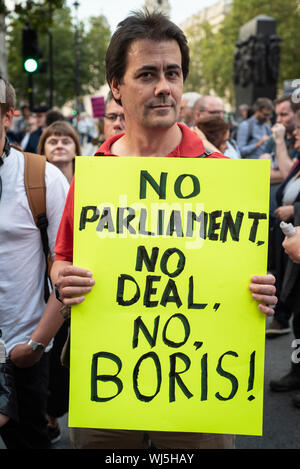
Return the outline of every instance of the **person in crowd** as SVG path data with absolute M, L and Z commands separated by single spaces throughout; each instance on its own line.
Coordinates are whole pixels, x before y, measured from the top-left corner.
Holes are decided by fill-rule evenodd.
M 112 37 L 106 56 L 106 65 L 107 79 L 115 100 L 123 107 L 126 125 L 126 132 L 112 137 L 104 142 L 95 155 L 106 155 L 154 157 L 195 157 L 224 158 L 220 153 L 207 153 L 201 139 L 185 125 L 178 122 L 183 85 L 188 74 L 189 62 L 189 51 L 186 39 L 182 31 L 164 15 L 160 13 L 151 14 L 147 11 L 134 13 L 120 23 Z M 67 306 L 82 302 L 86 293 L 91 291 L 94 281 L 90 272 L 81 267 L 72 266 L 73 254 L 73 217 L 74 185 L 72 181 L 58 235 L 55 249 L 56 255 L 51 274 L 55 287 L 57 298 Z M 76 448 L 144 448 L 144 432 L 76 428 L 71 430 L 73 443 Z M 157 448 L 230 448 L 234 447 L 234 437 L 230 435 L 222 435 L 176 432 L 147 432 L 151 442 Z M 259 310 L 266 315 L 273 314 L 271 306 L 276 303 L 274 283 L 275 279 L 272 275 L 254 277 L 250 286 L 253 298 L 259 302 Z
M 271 138 L 271 127 L 270 122 L 273 112 L 273 102 L 267 98 L 258 98 L 256 101 L 254 106 L 255 110 L 254 114 L 248 119 L 241 122 L 238 127 L 237 134 L 237 144 L 242 158 L 249 158 L 253 159 L 258 158 L 265 153 L 266 143 Z
M 294 132 L 296 125 L 296 113 L 299 108 L 299 104 L 293 102 L 291 95 L 283 95 L 273 102 L 275 106 L 276 122 L 272 129 L 272 135 L 266 144 L 265 153 L 259 157 L 271 159 L 271 205 L 271 214 L 274 210 L 274 196 L 279 186 L 288 175 L 291 168 L 296 158 L 300 156 L 299 152 L 294 145 L 295 141 Z
M 105 112 L 104 117 L 104 140 L 106 140 L 112 136 L 119 134 L 125 131 L 125 123 L 124 112 L 122 106 L 117 103 L 114 99 L 111 91 L 110 91 L 106 100 Z
M 45 127 L 46 127 L 50 126 L 53 122 L 60 121 L 64 121 L 66 120 L 64 116 L 59 110 L 53 109 L 49 109 L 46 114 L 46 116 Z
M 276 197 L 276 193 L 281 184 L 286 178 L 293 165 L 299 158 L 300 154 L 295 145 L 295 139 L 294 132 L 296 125 L 296 113 L 299 106 L 293 102 L 291 95 L 283 95 L 274 101 L 276 117 L 276 122 L 272 129 L 272 136 L 266 144 L 266 153 L 259 158 L 267 158 L 271 160 L 270 193 L 270 225 L 269 248 L 269 269 L 271 270 L 275 268 L 278 256 L 281 258 L 281 242 L 282 234 L 278 227 L 277 218 L 278 214 L 286 210 L 286 208 L 278 208 Z M 273 320 L 268 326 L 266 330 L 266 336 L 272 338 L 277 337 L 290 331 L 289 322 L 292 312 L 285 309 L 283 304 L 281 303 L 280 313 L 275 313 Z M 280 289 L 280 281 L 281 275 L 276 275 L 278 292 Z
M 34 109 L 34 111 L 36 118 L 36 123 L 37 129 L 33 131 L 30 135 L 26 145 L 24 149 L 25 152 L 33 153 L 37 153 L 37 149 L 40 137 L 46 125 L 46 114 L 48 110 L 49 112 L 49 107 L 46 105 L 42 105 Z
M 47 160 L 59 168 L 65 176 L 69 183 L 70 184 L 74 174 L 75 155 L 80 156 L 81 150 L 79 139 L 77 134 L 73 127 L 67 122 L 59 120 L 52 123 L 50 126 L 46 127 L 41 136 L 38 147 L 38 153 L 46 156 Z
M 300 227 L 298 226 L 299 227 L 295 227 L 296 233 L 294 236 L 289 237 L 285 237 L 283 242 L 282 245 L 286 254 L 287 254 L 292 261 L 296 264 L 300 264 Z
M 191 128 L 195 125 L 194 116 L 194 106 L 195 102 L 202 96 L 199 93 L 195 92 L 187 92 L 182 95 L 182 99 L 180 109 L 179 122 L 181 122 Z
M 69 326 L 68 322 L 64 322 L 55 337 L 50 357 L 49 393 L 47 409 L 48 431 L 51 443 L 56 443 L 61 437 L 58 419 L 68 412 L 69 376 L 69 370 L 61 364 L 61 355 L 63 347 L 67 339 Z M 75 155 L 81 155 L 81 150 L 78 135 L 74 128 L 70 124 L 63 120 L 56 120 L 50 126 L 46 127 L 41 136 L 38 147 L 38 154 L 45 155 L 47 160 L 61 170 L 70 185 L 74 173 Z
M 239 104 L 236 114 L 236 120 L 237 124 L 238 124 L 243 121 L 247 119 L 248 117 L 249 106 L 246 104 L 241 104 L 240 106 Z
M 299 104 L 293 102 L 292 95 L 284 95 L 275 100 L 274 104 L 275 106 L 276 122 L 272 129 L 272 136 L 267 143 L 265 148 L 266 152 L 262 157 L 269 157 L 272 161 L 271 182 L 277 182 L 281 183 L 288 175 L 290 170 L 294 163 L 295 159 L 300 157 L 299 152 L 295 146 L 295 138 L 294 133 L 296 126 L 296 114 L 299 109 Z
M 227 148 L 228 148 L 229 130 L 229 124 L 219 117 L 208 117 L 207 119 L 203 118 L 197 125 L 198 129 L 202 132 L 206 141 L 211 150 L 218 151 L 224 155 Z M 209 146 L 209 142 L 212 146 L 214 147 Z
M 97 131 L 94 120 L 92 117 L 85 112 L 84 112 L 80 114 L 77 126 L 77 130 L 79 134 L 80 139 L 80 143 L 82 146 L 87 144 L 91 142 L 92 139 L 97 137 Z
M 199 128 L 198 124 L 203 120 L 206 120 L 210 118 L 215 118 L 224 119 L 224 106 L 222 100 L 218 97 L 209 95 L 200 97 L 195 103 L 193 108 L 195 125 L 194 129 L 197 133 Z M 232 158 L 236 159 L 240 158 L 240 153 L 238 148 L 234 139 L 231 139 L 229 131 L 226 148 L 224 155 Z M 203 139 L 203 134 L 198 135 Z M 205 142 L 209 146 L 209 142 Z
M 101 127 L 100 128 L 98 137 L 94 143 L 95 145 L 93 152 L 94 153 L 105 140 L 114 135 L 125 132 L 125 124 L 123 108 L 115 101 L 110 90 L 105 101 L 105 110 L 103 118 L 100 122 Z
M 293 262 L 293 259 L 287 259 L 282 256 L 282 280 L 278 303 L 275 307 L 275 314 L 279 321 L 282 318 L 280 314 L 282 306 L 293 312 L 293 333 L 296 340 L 300 341 L 300 291 L 299 287 L 300 277 L 300 265 Z M 277 197 L 279 206 L 275 213 L 279 220 L 287 223 L 291 222 L 298 227 L 300 226 L 300 160 L 297 159 L 292 167 L 288 176 L 277 191 Z M 300 390 L 300 363 L 292 360 L 291 367 L 288 373 L 281 378 L 270 381 L 271 390 L 280 392 L 287 391 Z M 300 114 L 298 111 L 297 116 L 295 135 L 295 148 L 300 152 Z M 283 249 L 288 249 L 289 244 L 295 246 L 296 238 L 292 241 L 286 240 L 282 234 L 281 241 Z M 300 392 L 293 397 L 293 402 L 296 407 L 300 407 Z M 286 321 L 286 314 L 282 319 Z
M 25 149 L 29 140 L 31 134 L 36 130 L 37 130 L 37 121 L 35 113 L 31 113 L 26 123 L 25 132 L 23 137 L 19 144 L 20 148 Z
M 45 257 L 40 232 L 35 223 L 28 202 L 24 184 L 24 155 L 19 151 L 11 147 L 6 137 L 6 130 L 12 123 L 16 100 L 14 88 L 7 80 L 1 79 L 2 87 L 5 87 L 5 103 L 1 104 L 0 127 L 0 200 L 0 276 L 1 280 L 0 297 L 0 321 L 3 340 L 5 344 L 7 364 L 11 365 L 18 418 L 11 418 L 0 429 L 0 434 L 4 443 L 8 449 L 36 449 L 49 448 L 49 440 L 47 430 L 47 422 L 45 417 L 48 392 L 48 369 L 49 351 L 52 345 L 50 341 L 46 344 L 36 339 L 34 332 L 43 314 L 56 309 L 58 315 L 60 310 L 59 303 L 52 294 L 45 305 L 44 290 Z M 50 248 L 52 252 L 68 189 L 68 184 L 62 173 L 53 165 L 47 163 L 45 177 L 48 226 L 47 230 Z M 53 337 L 51 330 L 52 326 L 48 324 L 48 333 Z
M 19 144 L 24 137 L 28 126 L 29 119 L 31 115 L 30 107 L 28 105 L 24 105 L 22 106 L 21 107 L 21 115 L 16 119 L 15 120 L 13 127 L 13 132 L 15 137 L 15 141 Z
M 196 125 L 201 119 L 211 117 L 217 117 L 224 118 L 224 108 L 222 100 L 216 96 L 212 96 L 208 95 L 209 96 L 202 96 L 198 98 L 193 107 L 194 119 Z

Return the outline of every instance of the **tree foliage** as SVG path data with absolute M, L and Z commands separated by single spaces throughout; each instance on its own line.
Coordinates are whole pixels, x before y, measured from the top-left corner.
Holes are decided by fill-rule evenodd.
M 276 20 L 277 28 L 277 34 L 281 36 L 281 61 L 279 83 L 279 89 L 283 84 L 284 80 L 300 77 L 300 63 L 298 59 L 298 46 L 300 42 L 300 0 L 247 0 L 233 0 L 231 4 L 231 11 L 227 14 L 218 31 L 214 32 L 209 24 L 199 26 L 197 22 L 186 31 L 187 36 L 190 40 L 191 56 L 191 73 L 186 85 L 187 90 L 195 90 L 205 94 L 213 89 L 221 98 L 227 98 L 233 105 L 234 101 L 233 68 L 233 61 L 235 45 L 239 38 L 239 28 L 258 15 L 270 16 Z M 201 69 L 201 76 L 198 83 L 196 79 Z
M 45 14 L 44 20 L 38 21 L 37 9 L 32 16 L 15 15 L 12 20 L 8 29 L 7 43 L 8 49 L 8 68 L 9 78 L 16 89 L 18 100 L 26 103 L 28 95 L 28 74 L 23 70 L 22 57 L 22 30 L 25 24 L 29 23 L 31 27 L 36 28 L 38 32 L 39 48 L 42 52 L 42 60 L 48 62 L 48 70 L 44 73 L 35 73 L 33 78 L 34 82 L 35 103 L 48 103 L 50 90 L 49 65 L 49 32 L 52 36 L 54 90 L 53 97 L 55 106 L 62 107 L 64 103 L 74 98 L 76 93 L 75 80 L 75 27 L 73 23 L 70 8 L 63 7 L 52 10 L 50 17 Z M 105 53 L 111 33 L 105 16 L 94 17 L 90 19 L 88 25 L 80 23 L 78 29 L 79 33 L 80 67 L 80 73 L 79 77 L 81 88 L 81 94 L 92 93 L 105 83 Z

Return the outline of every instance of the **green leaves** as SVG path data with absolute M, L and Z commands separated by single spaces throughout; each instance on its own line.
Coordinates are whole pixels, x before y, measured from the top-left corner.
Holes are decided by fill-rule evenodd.
M 213 90 L 221 97 L 234 104 L 233 65 L 233 56 L 235 48 L 235 42 L 238 41 L 240 27 L 258 15 L 265 15 L 273 17 L 277 23 L 277 32 L 281 37 L 281 63 L 278 89 L 282 87 L 284 80 L 300 77 L 300 62 L 297 57 L 300 40 L 300 4 L 299 0 L 252 0 L 233 0 L 231 4 L 231 11 L 226 14 L 222 23 L 217 27 L 212 28 L 208 23 L 201 24 L 197 21 L 185 31 L 190 44 L 191 56 L 190 74 L 186 83 L 186 91 L 197 91 L 202 94 L 206 94 Z
M 23 71 L 21 51 L 21 32 L 30 17 L 30 27 L 36 27 L 38 32 L 38 43 L 43 55 L 43 60 L 49 61 L 49 30 L 52 34 L 53 54 L 54 86 L 54 106 L 61 107 L 68 101 L 74 99 L 76 93 L 75 88 L 75 26 L 72 21 L 70 8 L 62 7 L 62 0 L 52 0 L 51 5 L 47 1 L 33 2 L 31 10 L 26 13 L 22 7 L 18 8 L 18 14 L 14 14 L 9 26 L 7 38 L 9 78 L 15 88 L 19 102 L 27 101 L 28 75 Z M 79 24 L 80 39 L 79 43 L 80 55 L 80 74 L 81 94 L 92 93 L 100 88 L 105 82 L 105 54 L 111 34 L 109 26 L 104 16 L 91 18 L 87 25 L 83 23 Z M 36 73 L 34 77 L 34 91 L 36 104 L 47 103 L 49 95 L 49 73 Z M 53 9 L 51 13 L 49 6 Z

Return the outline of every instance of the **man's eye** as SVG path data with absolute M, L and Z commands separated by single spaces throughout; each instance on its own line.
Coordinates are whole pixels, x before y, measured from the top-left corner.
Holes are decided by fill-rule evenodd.
M 152 73 L 150 72 L 145 72 L 141 73 L 139 77 L 143 79 L 148 79 L 152 77 Z

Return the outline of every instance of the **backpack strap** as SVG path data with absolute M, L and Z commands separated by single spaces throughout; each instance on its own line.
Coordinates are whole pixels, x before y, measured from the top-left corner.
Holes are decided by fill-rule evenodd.
M 206 148 L 205 147 L 205 152 L 198 156 L 196 157 L 199 158 L 205 158 L 209 156 L 214 153 L 216 152 L 210 150 Z
M 24 161 L 25 165 L 24 170 L 24 183 L 29 205 L 36 225 L 40 231 L 41 239 L 46 262 L 46 268 L 44 282 L 44 296 L 45 302 L 47 302 L 50 294 L 49 284 L 50 252 L 47 230 L 48 222 L 46 212 L 46 197 L 45 174 L 46 160 L 45 156 L 24 152 Z
M 206 148 L 205 147 L 205 152 L 197 156 L 197 158 L 205 158 L 209 156 L 214 153 L 216 152 L 210 150 Z M 99 152 L 94 155 L 95 156 L 105 156 L 105 154 L 101 152 Z

